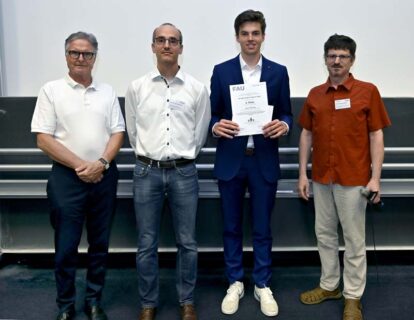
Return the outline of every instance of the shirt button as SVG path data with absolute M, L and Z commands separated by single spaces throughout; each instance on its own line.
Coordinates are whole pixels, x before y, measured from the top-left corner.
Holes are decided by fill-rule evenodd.
M 167 131 L 169 131 L 169 128 L 167 128 Z
M 167 145 L 169 145 L 169 142 L 167 142 Z
M 167 99 L 167 103 L 168 102 L 171 100 Z
M 169 113 L 167 113 L 167 118 L 169 115 Z

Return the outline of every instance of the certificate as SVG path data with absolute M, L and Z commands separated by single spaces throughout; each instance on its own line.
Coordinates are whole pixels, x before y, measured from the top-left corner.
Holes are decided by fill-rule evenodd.
M 263 134 L 263 125 L 264 125 L 272 120 L 273 106 L 268 106 L 267 95 L 267 89 L 265 81 L 260 83 L 248 84 L 230 85 L 230 91 L 233 117 L 232 121 L 238 123 L 240 130 L 237 136 Z

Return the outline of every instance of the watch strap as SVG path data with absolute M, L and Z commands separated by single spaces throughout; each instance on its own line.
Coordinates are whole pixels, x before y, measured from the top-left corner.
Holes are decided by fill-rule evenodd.
M 108 161 L 101 157 L 101 158 L 98 159 L 98 161 L 100 161 L 104 166 L 105 170 L 108 170 L 110 165 Z

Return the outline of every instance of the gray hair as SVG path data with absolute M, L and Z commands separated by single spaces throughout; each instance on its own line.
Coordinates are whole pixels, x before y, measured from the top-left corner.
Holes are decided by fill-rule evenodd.
M 86 40 L 93 46 L 95 54 L 98 50 L 98 43 L 96 38 L 92 33 L 82 32 L 84 31 L 79 31 L 75 33 L 72 33 L 65 41 L 65 51 L 67 51 L 70 43 L 75 40 L 81 39 Z

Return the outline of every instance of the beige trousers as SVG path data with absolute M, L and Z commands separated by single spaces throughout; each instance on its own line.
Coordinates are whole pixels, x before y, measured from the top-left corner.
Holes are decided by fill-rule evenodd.
M 365 197 L 361 193 L 362 186 L 350 187 L 333 184 L 326 185 L 313 182 L 313 190 L 316 216 L 315 223 L 315 230 L 318 243 L 318 247 L 322 268 L 320 282 L 320 287 L 327 290 L 334 290 L 339 286 L 340 280 L 340 265 L 338 253 L 339 249 L 338 232 L 338 225 L 341 224 L 345 245 L 343 279 L 343 294 L 346 299 L 358 299 L 362 297 L 366 283 L 366 269 L 367 271 L 365 240 L 365 214 L 367 202 Z

